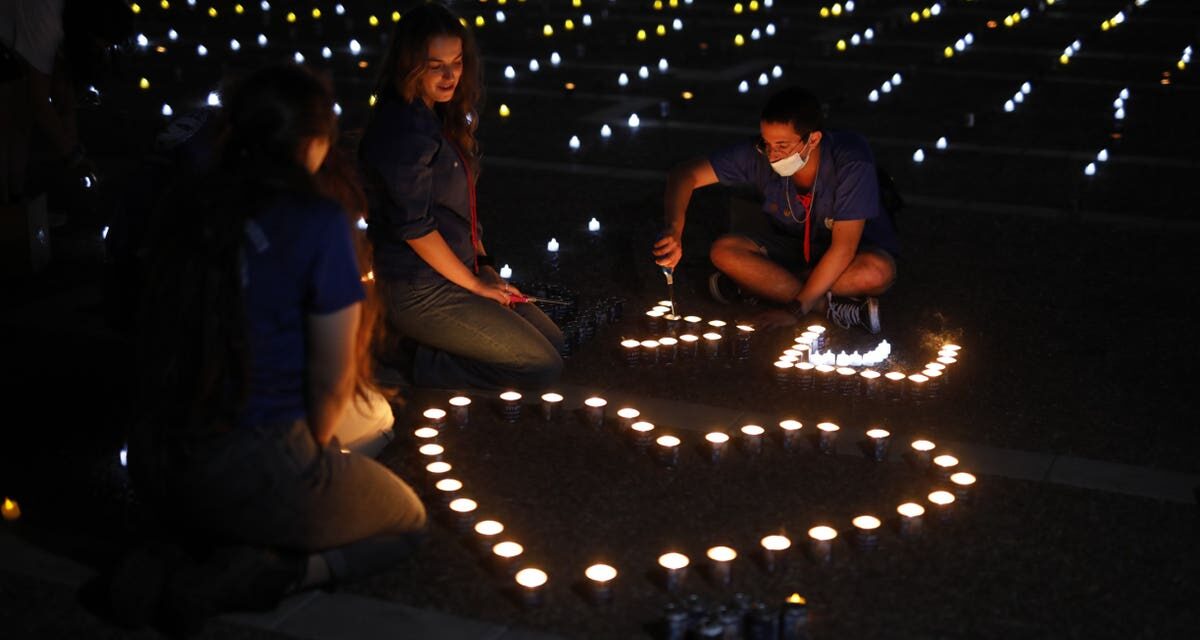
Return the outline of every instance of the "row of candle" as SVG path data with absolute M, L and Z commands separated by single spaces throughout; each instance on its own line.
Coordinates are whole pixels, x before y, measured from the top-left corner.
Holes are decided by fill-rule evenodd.
M 549 575 L 538 567 L 519 567 L 525 548 L 514 540 L 500 538 L 506 528 L 500 521 L 489 519 L 476 522 L 474 518 L 478 505 L 473 499 L 461 497 L 464 483 L 448 475 L 454 468 L 443 459 L 445 448 L 433 442 L 448 415 L 444 409 L 432 408 L 422 413 L 429 425 L 417 429 L 414 435 L 423 442 L 417 450 L 427 461 L 425 468 L 442 504 L 452 513 L 460 532 L 474 531 L 480 550 L 490 555 L 502 574 L 512 578 L 522 587 L 525 601 L 533 606 L 539 603 Z M 927 499 L 942 521 L 949 519 L 955 502 L 966 497 L 977 480 L 973 474 L 956 471 L 959 459 L 948 454 L 931 457 L 936 445 L 927 439 L 911 442 L 912 459 L 938 469 L 940 478 L 949 480 L 954 486 L 953 492 L 939 489 L 928 494 Z M 838 530 L 828 524 L 820 524 L 808 529 L 810 555 L 815 562 L 829 563 L 832 559 L 834 541 L 840 536 Z M 861 514 L 852 520 L 855 544 L 863 551 L 877 548 L 883 520 L 872 514 Z M 666 590 L 678 593 L 691 560 L 681 552 L 671 551 L 660 556 L 658 562 L 664 573 Z M 723 587 L 729 585 L 733 561 L 739 556 L 733 548 L 722 545 L 709 548 L 706 554 L 716 582 Z M 584 571 L 596 600 L 611 599 L 613 582 L 619 571 L 608 564 L 593 564 Z M 907 502 L 896 507 L 898 532 L 905 537 L 921 534 L 926 507 L 914 502 Z M 759 541 L 767 572 L 776 572 L 793 542 L 785 536 L 773 533 Z M 871 429 L 866 435 L 874 441 L 873 457 L 880 461 L 886 459 L 890 433 L 881 429 Z M 840 429 L 835 423 L 817 424 L 824 452 L 831 452 L 833 439 Z M 803 425 L 794 419 L 780 422 L 786 442 L 796 437 Z M 756 425 L 745 425 L 740 432 L 759 448 L 764 430 Z M 705 436 L 717 452 L 730 440 L 726 434 L 713 432 Z M 624 425 L 641 415 L 636 409 L 625 408 L 618 412 Z M 469 397 L 457 396 L 450 400 L 450 407 L 470 407 Z M 608 403 L 594 396 L 586 406 L 600 409 Z M 660 438 L 658 444 L 678 450 L 679 441 L 665 442 Z M 561 406 L 561 395 L 551 398 L 550 406 Z

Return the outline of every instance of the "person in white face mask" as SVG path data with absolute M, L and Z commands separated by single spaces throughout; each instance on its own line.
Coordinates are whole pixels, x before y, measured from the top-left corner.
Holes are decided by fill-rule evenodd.
M 709 279 L 710 292 L 719 303 L 764 301 L 772 304 L 753 321 L 760 328 L 791 326 L 810 313 L 821 313 L 843 328 L 859 327 L 873 333 L 880 333 L 878 296 L 887 291 L 895 280 L 899 243 L 891 215 L 884 207 L 876 164 L 867 140 L 856 133 L 825 128 L 819 100 L 805 88 L 791 87 L 770 96 L 761 113 L 758 138 L 723 148 L 709 155 L 681 162 L 670 171 L 664 196 L 665 230 L 652 249 L 657 265 L 674 269 L 683 256 L 682 240 L 687 208 L 694 190 L 714 184 L 752 188 L 762 201 L 762 213 L 770 223 L 764 231 L 730 233 L 719 237 L 710 248 L 709 256 L 716 270 Z

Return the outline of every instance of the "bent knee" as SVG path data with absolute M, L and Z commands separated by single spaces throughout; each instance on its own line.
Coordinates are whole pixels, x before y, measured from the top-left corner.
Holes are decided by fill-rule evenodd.
M 712 263 L 723 271 L 725 266 L 729 265 L 749 255 L 762 254 L 762 249 L 752 240 L 744 236 L 731 234 L 718 237 L 710 247 L 709 256 Z

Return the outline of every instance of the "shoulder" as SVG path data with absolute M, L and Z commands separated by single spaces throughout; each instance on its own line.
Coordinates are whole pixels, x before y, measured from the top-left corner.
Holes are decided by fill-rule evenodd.
M 865 137 L 855 132 L 838 130 L 830 130 L 823 133 L 823 143 L 830 152 L 837 165 L 855 162 L 861 162 L 874 163 L 874 156 L 869 143 Z
M 417 100 L 410 103 L 397 98 L 387 98 L 379 101 L 374 108 L 373 114 L 360 142 L 360 153 L 367 159 L 383 160 L 405 158 L 414 155 L 423 156 L 439 148 L 441 143 L 441 132 L 440 123 L 434 113 Z

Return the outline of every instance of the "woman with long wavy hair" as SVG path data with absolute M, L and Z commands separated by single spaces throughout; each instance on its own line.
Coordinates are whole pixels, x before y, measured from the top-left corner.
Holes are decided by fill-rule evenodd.
M 471 32 L 455 14 L 438 2 L 425 2 L 402 13 L 381 66 L 375 105 L 358 150 L 370 211 L 368 234 L 374 249 L 374 267 L 389 335 L 400 336 L 399 346 L 380 355 L 385 364 L 397 368 L 415 386 L 445 388 L 541 387 L 556 381 L 561 371 L 562 332 L 534 304 L 513 301 L 522 294 L 499 277 L 484 247 L 474 196 L 480 156 L 475 134 L 482 91 L 479 55 Z
M 331 581 L 349 581 L 385 568 L 410 551 L 426 525 L 425 509 L 411 487 L 375 460 L 342 449 L 334 434 L 359 385 L 360 315 L 365 292 L 346 214 L 338 202 L 322 196 L 315 175 L 324 162 L 337 134 L 332 93 L 325 82 L 301 66 L 269 67 L 247 75 L 226 94 L 213 167 L 172 194 L 155 220 L 139 327 L 139 413 L 129 441 L 129 467 L 136 491 L 169 533 L 164 542 L 134 550 L 119 563 L 111 579 L 112 610 L 123 622 L 198 621 L 224 610 L 270 608 L 289 592 Z

